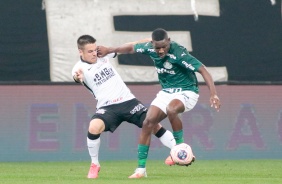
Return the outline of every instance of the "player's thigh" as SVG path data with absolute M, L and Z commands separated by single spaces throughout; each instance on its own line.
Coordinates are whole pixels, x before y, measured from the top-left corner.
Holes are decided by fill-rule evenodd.
M 142 128 L 144 124 L 144 120 L 147 118 L 151 119 L 149 121 L 149 122 L 155 124 L 156 124 L 156 128 L 158 131 L 161 127 L 162 126 L 158 123 L 162 120 L 167 116 L 160 110 L 157 111 L 161 113 L 161 115 L 157 115 L 156 113 L 153 113 L 153 116 L 148 116 L 148 112 L 147 110 L 145 111 L 140 111 L 131 116 L 127 121 L 130 123 L 135 125 L 139 127 L 140 128 Z M 150 108 L 152 107 L 151 105 Z
M 111 106 L 107 107 L 102 107 L 98 110 L 97 110 L 95 114 L 93 115 L 92 120 L 98 119 L 102 120 L 97 123 L 99 123 L 103 122 L 104 126 L 103 131 L 109 131 L 114 132 L 117 127 L 122 123 L 122 121 L 118 115 L 116 113 L 114 109 Z
M 154 106 L 158 108 L 162 111 L 163 111 L 164 114 L 167 114 L 167 110 L 166 109 L 171 100 L 172 100 L 173 94 L 168 93 L 163 91 L 159 91 L 157 95 L 156 94 L 156 98 L 152 101 L 151 106 L 151 107 Z M 153 111 L 152 109 L 151 112 Z
M 124 121 L 128 121 L 127 122 L 135 125 L 139 127 L 140 128 L 142 127 L 144 119 L 145 119 L 147 111 L 147 109 L 143 103 L 136 99 L 132 99 L 124 103 L 123 106 L 122 110 L 120 112 L 120 116 L 122 116 Z
M 125 102 L 123 105 L 124 108 L 122 110 L 123 113 L 120 113 L 124 119 L 123 120 L 135 125 L 140 128 L 142 128 L 144 124 L 144 121 L 147 117 L 148 119 L 148 113 L 154 114 L 154 121 L 150 121 L 150 125 L 148 126 L 152 125 L 153 127 L 153 132 L 155 133 L 162 127 L 159 122 L 165 118 L 166 116 L 167 115 L 158 108 L 153 106 L 150 106 L 149 111 L 139 100 L 135 99 L 132 99 L 132 100 Z M 159 109 L 156 111 L 152 110 L 154 109 Z
M 165 118 L 168 116 L 158 107 L 153 105 L 152 104 L 149 108 L 147 113 L 145 122 L 150 124 L 151 123 L 156 124 L 160 122 Z
M 189 111 L 193 109 L 197 103 L 198 101 L 199 95 L 196 93 L 192 91 L 183 91 L 179 93 L 176 93 L 174 97 L 173 98 L 173 99 L 177 99 L 182 102 L 182 105 L 183 103 L 185 109 L 183 110 L 185 111 Z
M 176 93 L 169 93 L 162 91 L 160 91 L 157 95 L 155 99 L 152 101 L 151 105 L 155 106 L 162 110 L 166 115 L 167 113 L 167 108 L 171 102 L 175 99 L 179 100 L 184 106 L 184 111 L 188 111 L 192 109 L 193 109 L 197 102 L 199 97 L 199 95 L 192 91 L 184 91 Z M 179 105 L 179 107 L 180 109 L 182 105 Z

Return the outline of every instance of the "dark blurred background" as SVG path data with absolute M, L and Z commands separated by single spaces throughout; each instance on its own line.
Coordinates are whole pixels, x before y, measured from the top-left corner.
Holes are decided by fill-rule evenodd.
M 116 31 L 152 31 L 156 26 L 156 21 L 159 26 L 171 31 L 189 30 L 194 33 L 191 35 L 193 42 L 193 50 L 192 54 L 208 66 L 227 66 L 229 81 L 273 82 L 282 81 L 282 73 L 280 69 L 282 66 L 282 32 L 281 9 L 281 0 L 276 0 L 276 5 L 272 5 L 270 0 L 220 0 L 220 17 L 200 16 L 199 21 L 195 21 L 193 16 L 184 15 L 148 16 L 114 16 L 114 26 Z M 26 1 L 16 0 L 0 1 L 0 81 L 50 81 L 49 53 L 47 28 L 45 11 L 42 8 L 42 1 L 38 0 L 30 0 Z M 146 58 L 140 58 L 136 60 L 136 65 L 152 65 Z M 124 55 L 119 58 L 120 64 L 127 64 L 128 58 L 133 56 Z

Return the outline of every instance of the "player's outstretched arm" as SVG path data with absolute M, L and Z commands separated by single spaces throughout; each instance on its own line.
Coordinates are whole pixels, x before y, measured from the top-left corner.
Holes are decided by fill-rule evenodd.
M 98 52 L 98 57 L 102 57 L 106 56 L 106 55 L 111 53 L 126 54 L 131 54 L 135 53 L 134 49 L 134 45 L 138 43 L 148 42 L 152 40 L 150 38 L 146 38 L 144 39 L 132 42 L 126 43 L 117 47 L 112 47 L 98 46 L 97 50 Z
M 198 71 L 202 76 L 204 78 L 205 82 L 207 85 L 210 91 L 210 103 L 211 107 L 213 107 L 218 111 L 219 111 L 221 104 L 219 97 L 217 96 L 217 92 L 215 87 L 214 82 L 211 75 L 210 74 L 207 70 L 205 66 L 204 65 L 202 66 L 198 69 Z
M 98 57 L 102 57 L 106 56 L 106 55 L 111 53 L 126 54 L 130 54 L 134 53 L 134 45 L 130 43 L 129 43 L 116 47 L 111 47 L 99 46 L 97 47 Z

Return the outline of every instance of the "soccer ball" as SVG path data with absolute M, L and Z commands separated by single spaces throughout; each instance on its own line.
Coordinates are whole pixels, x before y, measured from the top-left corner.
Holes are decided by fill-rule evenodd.
M 184 143 L 182 143 L 173 147 L 170 152 L 170 155 L 172 159 L 176 165 L 185 166 L 186 166 L 190 165 L 193 160 L 194 162 L 194 156 L 191 148 L 188 144 Z

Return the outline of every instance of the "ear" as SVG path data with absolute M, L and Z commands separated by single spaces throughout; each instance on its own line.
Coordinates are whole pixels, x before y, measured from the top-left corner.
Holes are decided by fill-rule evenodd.
M 83 52 L 82 49 L 78 49 L 79 51 L 80 56 L 82 56 Z

